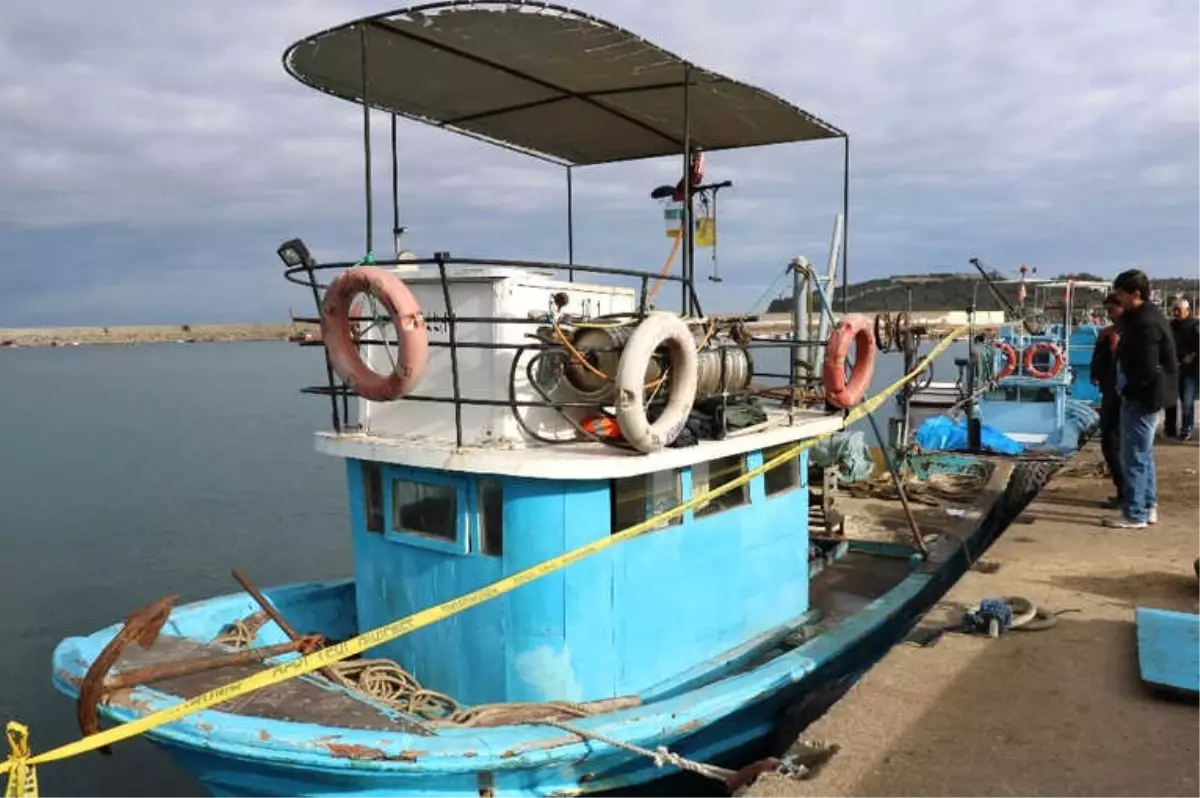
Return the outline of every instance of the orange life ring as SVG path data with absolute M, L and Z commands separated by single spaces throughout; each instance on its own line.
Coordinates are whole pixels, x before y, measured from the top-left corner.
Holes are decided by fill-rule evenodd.
M 1037 379 L 1049 379 L 1059 375 L 1064 365 L 1064 358 L 1062 350 L 1053 343 L 1046 341 L 1042 341 L 1034 344 L 1026 349 L 1023 358 L 1024 369 L 1027 374 Z M 1042 370 L 1035 367 L 1034 358 L 1036 354 L 1043 351 L 1048 352 L 1053 356 L 1053 362 L 1050 370 Z
M 1007 377 L 1011 375 L 1016 371 L 1018 363 L 1018 357 L 1016 352 L 1012 345 L 1004 341 L 997 341 L 994 345 L 996 349 L 1000 351 L 1004 358 L 1004 364 L 1001 370 L 995 374 L 995 379 L 999 379 Z
M 373 401 L 390 401 L 410 393 L 421 380 L 428 361 L 428 337 L 424 320 L 418 303 L 404 282 L 392 272 L 373 266 L 360 266 L 345 270 L 331 283 L 324 296 L 321 309 L 321 329 L 332 367 L 360 397 Z M 352 322 L 355 296 L 368 292 L 385 307 L 396 332 L 399 352 L 396 365 L 391 373 L 381 374 L 371 369 L 362 358 L 357 342 L 357 331 Z
M 868 390 L 874 370 L 876 351 L 872 321 L 866 315 L 854 314 L 845 317 L 839 321 L 827 341 L 822 379 L 826 400 L 838 408 L 847 409 L 860 403 Z M 852 374 L 848 382 L 845 373 L 847 356 L 852 342 L 855 349 L 855 362 Z

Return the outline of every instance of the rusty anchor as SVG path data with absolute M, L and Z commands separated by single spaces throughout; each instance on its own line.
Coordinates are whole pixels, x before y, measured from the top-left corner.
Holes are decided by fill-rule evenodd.
M 81 683 L 77 705 L 77 720 L 84 737 L 98 731 L 97 706 L 102 698 L 104 690 L 103 680 L 108 671 L 114 666 L 127 646 L 135 641 L 144 649 L 149 649 L 157 638 L 171 611 L 178 596 L 172 595 L 137 609 L 128 616 L 122 628 L 92 662 Z M 105 746 L 98 749 L 103 755 L 111 755 L 111 747 Z
M 168 661 L 117 672 L 105 678 L 103 684 L 105 691 L 122 689 L 190 675 L 220 668 L 254 663 L 274 656 L 304 650 L 321 643 L 320 635 L 309 635 L 296 640 L 214 656 L 202 656 L 189 659 Z
M 178 596 L 170 596 L 136 610 L 127 618 L 123 627 L 105 647 L 89 668 L 80 686 L 77 715 L 81 733 L 88 736 L 98 731 L 98 705 L 112 691 L 232 666 L 248 664 L 286 653 L 297 652 L 308 653 L 319 648 L 325 640 L 319 635 L 303 635 L 284 643 L 213 656 L 201 656 L 189 659 L 167 661 L 121 671 L 111 675 L 107 672 L 117 663 L 130 643 L 136 642 L 144 649 L 149 649 L 157 639 Z M 97 750 L 106 755 L 111 755 L 111 749 L 107 745 Z

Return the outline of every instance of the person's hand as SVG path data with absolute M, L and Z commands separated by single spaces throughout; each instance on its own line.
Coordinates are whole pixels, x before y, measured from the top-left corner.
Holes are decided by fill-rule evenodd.
M 1194 361 L 1196 356 L 1195 353 L 1189 353 L 1184 355 L 1181 361 L 1184 364 L 1190 364 Z
M 1094 377 L 1092 377 L 1090 381 L 1094 386 L 1099 386 L 1100 383 L 1098 378 Z

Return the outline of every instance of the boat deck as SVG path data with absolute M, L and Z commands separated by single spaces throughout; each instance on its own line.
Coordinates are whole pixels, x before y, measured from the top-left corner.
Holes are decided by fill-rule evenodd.
M 215 710 L 245 716 L 357 729 L 426 734 L 435 732 L 337 686 L 327 685 L 321 677 L 310 676 L 288 680 L 216 706 Z M 897 585 L 912 571 L 906 559 L 851 551 L 816 575 L 813 581 L 812 606 L 822 614 L 816 629 L 832 628 Z M 169 661 L 201 658 L 229 653 L 227 648 L 164 634 L 147 650 L 133 645 L 125 649 L 115 669 L 119 671 Z M 211 670 L 156 682 L 149 686 L 157 691 L 184 699 L 192 698 L 265 669 L 262 664 L 253 663 Z M 107 702 L 113 705 L 136 709 L 137 700 L 131 689 L 113 691 Z M 769 658 L 770 654 L 765 651 L 758 661 Z
M 422 728 L 353 695 L 339 687 L 322 685 L 311 677 L 294 678 L 215 706 L 215 710 L 244 716 L 337 726 L 348 728 L 423 734 Z M 161 662 L 227 654 L 229 649 L 164 634 L 147 650 L 133 645 L 124 649 L 116 671 Z M 221 668 L 157 682 L 150 686 L 156 690 L 185 699 L 189 699 L 216 688 L 250 676 L 264 669 L 261 664 L 248 664 Z M 113 691 L 108 703 L 133 708 L 132 690 Z
M 1157 454 L 1160 483 L 1160 523 L 1148 531 L 1125 532 L 1100 528 L 1098 502 L 1112 493 L 1107 477 L 1096 476 L 1097 444 L 1091 444 L 1065 469 L 984 556 L 991 565 L 968 572 L 921 623 L 935 628 L 961 619 L 962 612 L 986 597 L 1021 595 L 1054 611 L 1077 610 L 1061 616 L 1057 627 L 1041 632 L 1010 632 L 997 640 L 949 633 L 932 646 L 901 645 L 890 652 L 838 704 L 801 734 L 800 741 L 815 747 L 836 744 L 841 749 L 806 781 L 764 775 L 746 794 L 754 796 L 839 795 L 1196 795 L 1200 787 L 1196 701 L 1169 697 L 1147 686 L 1139 676 L 1133 608 L 1143 606 L 1197 612 L 1197 585 L 1192 563 L 1196 556 L 1197 448 L 1160 443 Z
M 843 413 L 796 409 L 790 413 L 766 402 L 762 405 L 768 419 L 764 423 L 731 432 L 723 440 L 702 440 L 697 445 L 665 449 L 649 454 L 619 449 L 588 441 L 565 442 L 549 447 L 545 444 L 502 441 L 456 448 L 453 440 L 403 435 L 378 436 L 357 432 L 320 432 L 316 434 L 316 449 L 326 454 L 433 469 L 478 473 L 506 473 L 524 477 L 552 479 L 602 479 L 624 477 L 687 466 L 756 449 L 775 446 L 838 431 L 843 427 Z

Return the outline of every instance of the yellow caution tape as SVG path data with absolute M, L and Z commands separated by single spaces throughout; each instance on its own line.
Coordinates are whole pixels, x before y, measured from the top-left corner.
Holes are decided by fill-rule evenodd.
M 27 726 L 11 720 L 6 727 L 6 734 L 10 749 L 9 761 L 5 762 L 0 768 L 12 768 L 6 787 L 5 798 L 17 798 L 21 796 L 38 796 L 36 769 L 29 758 L 28 735 Z
M 0 767 L 0 773 L 11 771 L 6 796 L 36 796 L 35 765 L 65 759 L 122 741 L 241 696 L 323 668 L 474 607 L 623 542 L 642 535 L 700 505 L 743 486 L 755 477 L 781 465 L 814 446 L 830 432 L 804 440 L 771 460 L 722 485 L 635 525 L 560 555 L 481 588 L 372 630 L 299 659 L 282 664 L 220 687 L 173 706 L 34 756 L 29 756 L 26 727 L 16 723 L 9 723 L 10 756 Z M 914 370 L 847 413 L 844 425 L 851 424 L 867 416 L 904 385 L 913 380 L 937 357 L 968 329 L 964 326 L 955 330 L 936 345 Z

